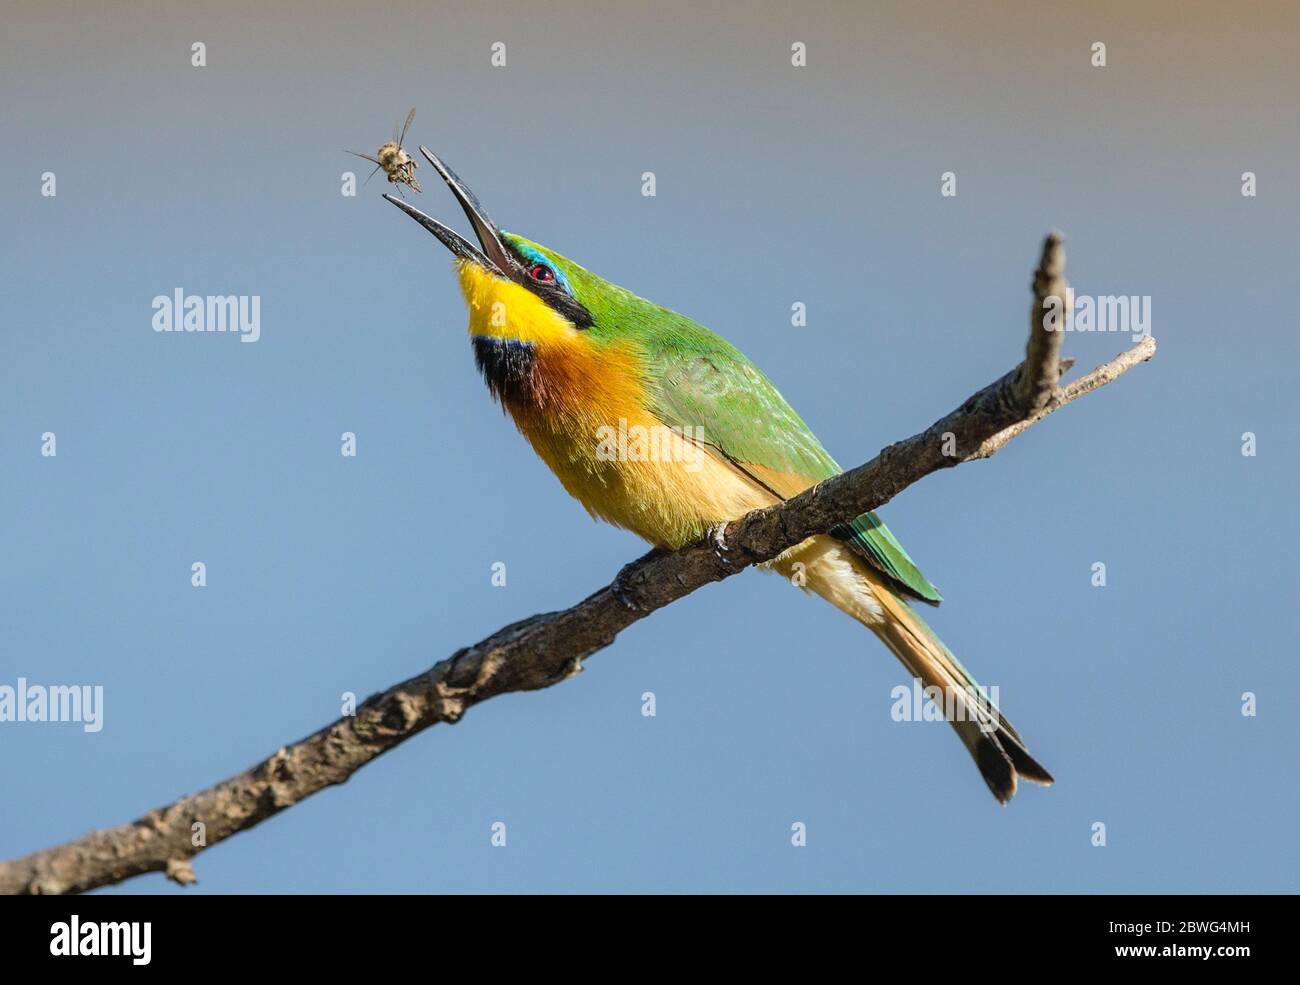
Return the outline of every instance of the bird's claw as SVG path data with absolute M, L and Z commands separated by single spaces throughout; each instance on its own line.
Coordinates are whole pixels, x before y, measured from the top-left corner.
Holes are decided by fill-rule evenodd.
M 631 611 L 639 611 L 641 607 L 634 597 L 634 592 L 627 576 L 629 568 L 625 568 L 620 571 L 611 584 L 610 589 L 611 594 L 618 602 Z
M 647 607 L 637 600 L 638 591 L 633 584 L 633 576 L 644 570 L 646 564 L 671 552 L 663 547 L 655 546 L 643 557 L 624 566 L 615 577 L 610 586 L 610 594 L 628 609 L 635 612 L 644 611 Z
M 725 556 L 730 550 L 726 544 L 725 538 L 727 523 L 723 522 L 710 528 L 708 532 L 708 539 L 712 546 L 716 555 L 721 559 L 726 560 Z

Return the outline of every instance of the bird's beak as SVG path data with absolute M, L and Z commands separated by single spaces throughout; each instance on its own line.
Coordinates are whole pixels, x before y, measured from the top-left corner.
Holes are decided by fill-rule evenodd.
M 481 248 L 475 246 L 449 227 L 400 199 L 388 194 L 383 197 L 408 215 L 437 238 L 458 258 L 474 262 L 508 279 L 514 279 L 515 270 L 519 265 L 503 244 L 498 227 L 492 221 L 474 195 L 454 172 L 425 147 L 421 144 L 420 151 L 448 185 L 470 221 Z

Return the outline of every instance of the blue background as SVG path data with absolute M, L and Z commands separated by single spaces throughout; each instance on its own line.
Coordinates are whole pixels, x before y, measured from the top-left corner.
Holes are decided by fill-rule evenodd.
M 751 572 L 698 592 L 630 629 L 562 687 L 496 699 L 393 750 L 350 780 L 199 856 L 191 892 L 704 891 L 1077 892 L 1297 890 L 1296 369 L 1300 356 L 1292 310 L 1299 150 L 1293 55 L 1297 8 L 1266 3 L 1222 15 L 1201 6 L 1096 4 L 1088 14 L 1028 4 L 826 5 L 805 8 L 496 4 L 485 10 L 319 5 L 19 5 L 0 43 L 3 121 L 0 329 L 0 682 L 103 684 L 106 726 L 0 724 L 0 857 L 14 857 L 138 815 L 240 770 L 338 716 L 342 691 L 365 697 L 522 616 L 576 603 L 644 549 L 630 534 L 590 523 L 490 401 L 474 369 L 447 252 L 380 199 L 382 176 L 348 199 L 339 180 L 416 104 L 409 144 L 428 143 L 460 172 L 499 222 L 723 333 L 756 360 L 845 466 L 921 429 L 1019 361 L 1027 328 L 1029 276 L 1044 232 L 1062 228 L 1078 293 L 1151 295 L 1158 358 L 1034 428 L 993 458 L 923 480 L 883 513 L 947 601 L 930 621 L 986 685 L 1059 781 L 998 808 L 947 726 L 891 722 L 889 693 L 903 671 L 861 627 L 776 578 Z M 150 299 L 175 290 L 262 295 L 262 339 L 154 334 Z M 1065 347 L 1085 369 L 1130 345 L 1127 336 L 1070 336 Z M 451 220 L 460 212 L 426 165 L 420 207 Z M 183 892 L 155 874 L 110 891 Z M 1108 41 L 1108 67 L 1089 66 L 1092 41 Z M 790 67 L 791 41 L 808 43 L 808 67 Z M 940 173 L 957 172 L 957 198 L 939 196 Z M 1258 198 L 1240 196 L 1242 171 L 1258 173 Z M 339 456 L 341 432 L 358 434 L 357 458 Z M 40 457 L 43 431 L 58 434 L 58 457 Z M 493 822 L 507 822 L 508 848 L 489 845 Z M 792 302 L 807 303 L 808 327 L 790 327 Z M 208 587 L 190 587 L 193 561 L 207 563 Z M 194 40 L 207 43 L 207 68 L 189 65 Z M 792 822 L 807 823 L 807 848 L 790 846 Z M 507 42 L 507 68 L 488 63 L 495 40 Z M 45 170 L 57 173 L 57 198 L 38 194 Z M 640 195 L 641 172 L 656 172 L 657 197 Z M 1258 717 L 1242 717 L 1242 692 L 1258 695 Z M 1242 457 L 1242 432 L 1258 435 L 1258 456 Z M 657 694 L 657 717 L 641 716 L 642 692 Z M 491 586 L 494 561 L 507 564 L 508 586 Z

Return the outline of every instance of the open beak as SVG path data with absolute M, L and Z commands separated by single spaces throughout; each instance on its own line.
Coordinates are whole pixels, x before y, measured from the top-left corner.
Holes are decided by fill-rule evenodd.
M 443 179 L 458 201 L 469 220 L 479 243 L 478 248 L 449 227 L 402 200 L 389 194 L 382 195 L 386 200 L 403 211 L 437 238 L 459 259 L 471 261 L 508 279 L 515 279 L 513 275 L 518 265 L 502 242 L 499 229 L 492 221 L 474 195 L 454 172 L 422 144 L 418 149 Z

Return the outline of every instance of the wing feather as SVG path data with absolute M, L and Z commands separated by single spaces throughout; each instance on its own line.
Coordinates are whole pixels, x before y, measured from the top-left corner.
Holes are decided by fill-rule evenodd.
M 812 432 L 774 386 L 742 353 L 717 336 L 690 322 L 693 332 L 678 332 L 672 340 L 649 345 L 647 353 L 653 366 L 652 409 L 663 423 L 692 431 L 731 466 L 781 499 L 789 499 L 810 486 L 842 471 Z M 922 574 L 897 539 L 873 511 L 831 531 L 911 597 L 937 605 L 942 599 L 938 589 Z

